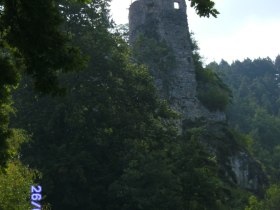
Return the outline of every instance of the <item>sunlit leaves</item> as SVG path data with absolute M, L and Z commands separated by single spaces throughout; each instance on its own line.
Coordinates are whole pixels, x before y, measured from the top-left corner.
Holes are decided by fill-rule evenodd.
M 264 199 L 258 199 L 254 196 L 251 196 L 249 200 L 249 204 L 246 208 L 245 210 L 278 210 L 280 205 L 280 189 L 279 185 L 274 184 L 267 189 L 266 192 Z
M 0 170 L 0 209 L 17 209 L 22 210 L 30 208 L 30 188 L 34 183 L 35 178 L 37 178 L 41 175 L 36 171 L 31 169 L 21 163 L 19 159 L 20 155 L 19 151 L 22 143 L 28 141 L 29 139 L 25 132 L 21 130 L 13 130 L 8 140 L 8 150 L 9 160 L 5 169 Z

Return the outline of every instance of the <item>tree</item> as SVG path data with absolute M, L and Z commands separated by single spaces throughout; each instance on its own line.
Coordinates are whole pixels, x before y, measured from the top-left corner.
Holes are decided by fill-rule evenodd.
M 214 17 L 218 17 L 216 16 L 220 13 L 214 8 L 215 4 L 213 1 L 209 0 L 188 0 L 191 1 L 191 7 L 195 7 L 194 8 L 199 16 L 202 17 L 210 17 L 211 14 Z
M 35 181 L 39 176 L 39 172 L 28 167 L 23 165 L 19 159 L 20 155 L 19 150 L 22 143 L 28 141 L 29 138 L 24 131 L 20 130 L 13 130 L 11 136 L 8 140 L 9 148 L 8 152 L 11 158 L 7 164 L 7 168 L 0 171 L 0 209 L 17 209 L 22 210 L 30 208 L 30 186 L 35 185 Z
M 11 91 L 15 89 L 22 77 L 20 87 L 14 98 L 18 112 L 17 118 L 13 120 L 13 126 L 24 128 L 33 135 L 33 141 L 25 145 L 24 162 L 39 169 L 43 174 L 42 184 L 54 208 L 61 209 L 119 209 L 119 206 L 135 206 L 135 209 L 154 209 L 174 207 L 182 202 L 182 197 L 172 185 L 177 182 L 169 156 L 173 145 L 176 141 L 177 133 L 172 121 L 176 116 L 165 103 L 157 98 L 151 77 L 145 67 L 131 63 L 127 46 L 120 37 L 110 33 L 107 5 L 109 1 L 78 1 L 36 1 L 16 0 L 8 1 L 1 0 L 0 4 L 2 9 L 0 14 L 2 55 L 3 76 L 0 80 L 3 91 L 1 101 L 2 123 L 1 144 L 1 161 L 8 164 L 7 172 L 12 171 L 2 177 L 20 180 L 18 184 L 23 185 L 23 173 L 27 178 L 19 199 L 14 193 L 10 198 L 21 200 L 25 209 L 26 186 L 30 184 L 31 171 L 17 162 L 11 164 L 6 160 L 12 157 L 7 139 L 12 136 L 13 130 L 9 128 L 9 114 L 13 112 L 12 106 Z M 82 54 L 88 57 L 88 69 L 78 74 L 72 72 L 83 67 Z M 121 194 L 128 189 L 133 191 L 135 183 L 139 184 L 132 200 L 128 200 L 129 196 Z M 60 95 L 64 92 L 62 86 L 67 87 L 68 93 L 64 98 L 41 96 L 41 94 Z M 143 178 L 139 183 L 130 181 L 136 179 L 139 173 Z M 2 179 L 4 186 L 8 186 L 10 179 Z M 145 190 L 145 184 L 150 183 L 154 184 Z M 150 202 L 148 196 L 156 194 Z M 175 196 L 168 197 L 170 192 L 174 192 Z M 7 203 L 5 207 L 10 208 L 11 201 Z M 72 47 L 77 44 L 81 49 Z M 38 92 L 33 92 L 33 85 Z M 69 72 L 67 76 L 62 73 Z
M 265 197 L 263 200 L 258 200 L 255 196 L 251 196 L 249 200 L 249 204 L 246 208 L 245 210 L 279 210 L 280 208 L 280 190 L 279 185 L 273 185 L 269 187 L 266 192 Z
M 46 1 L 40 0 L 27 1 L 25 0 L 1 0 L 0 3 L 1 10 L 0 15 L 0 30 L 1 34 L 0 43 L 1 49 L 0 54 L 1 76 L 0 85 L 1 89 L 0 96 L 1 118 L 0 125 L 0 165 L 4 165 L 8 158 L 7 153 L 7 139 L 12 131 L 9 128 L 9 116 L 12 111 L 10 95 L 17 85 L 19 81 L 19 77 L 23 72 L 31 75 L 34 81 L 34 86 L 39 92 L 56 95 L 62 93 L 63 89 L 58 79 L 59 74 L 76 70 L 81 69 L 85 61 L 82 57 L 78 49 L 70 42 L 72 34 L 62 30 L 62 25 L 70 19 L 75 19 L 75 16 L 63 18 L 64 14 L 63 11 L 69 8 L 69 5 L 74 3 L 86 5 L 85 3 L 91 3 L 91 7 L 97 9 L 91 14 L 100 17 L 103 12 L 99 13 L 97 8 L 102 8 L 100 11 L 104 10 L 108 4 L 109 0 L 101 1 L 79 0 L 74 1 L 66 0 L 59 1 L 51 0 Z M 209 0 L 201 1 L 192 0 L 191 4 L 196 10 L 200 16 L 207 16 L 211 15 L 216 16 L 218 13 L 214 6 L 214 2 Z
M 198 98 L 204 106 L 208 108 L 211 111 L 225 111 L 227 107 L 230 103 L 232 98 L 232 93 L 230 89 L 214 71 L 208 67 L 204 68 L 201 59 L 202 59 L 199 53 L 199 48 L 195 39 L 194 39 L 192 34 L 191 38 L 194 64 L 195 68 L 196 78 L 198 84 L 197 86 Z
M 278 163 L 279 159 L 279 139 L 280 135 L 278 127 L 280 126 L 279 111 L 279 90 L 277 76 L 277 58 L 275 62 L 268 58 L 260 58 L 254 60 L 246 59 L 242 62 L 236 61 L 229 65 L 225 66 L 220 63 L 218 67 L 220 71 L 216 71 L 232 90 L 233 94 L 233 101 L 227 111 L 228 119 L 231 126 L 252 137 L 253 141 L 251 142 L 250 151 L 262 164 L 265 171 L 269 174 L 271 183 L 277 182 L 279 178 L 279 167 Z
M 73 73 L 61 78 L 64 84 L 69 91 L 65 97 L 61 98 L 44 97 L 38 98 L 35 93 L 29 92 L 31 88 L 28 79 L 24 80 L 15 97 L 16 105 L 20 121 L 13 121 L 13 126 L 22 127 L 33 134 L 34 142 L 27 145 L 23 156 L 26 163 L 39 169 L 44 175 L 42 185 L 48 196 L 48 200 L 56 209 L 75 209 L 79 208 L 88 209 L 118 209 L 123 197 L 116 197 L 125 189 L 113 187 L 129 169 L 134 160 L 151 160 L 151 164 L 155 164 L 158 153 L 165 163 L 165 144 L 175 139 L 176 131 L 170 122 L 162 120 L 172 118 L 173 115 L 166 104 L 158 99 L 152 80 L 146 68 L 131 63 L 129 59 L 128 46 L 120 38 L 108 32 L 108 25 L 96 16 L 91 16 L 95 3 L 86 5 L 76 4 L 64 8 L 64 15 L 72 17 L 65 28 L 75 35 L 74 42 L 79 44 L 82 51 L 89 56 L 89 64 L 87 69 L 79 74 Z M 141 165 L 140 172 L 146 175 Z M 157 169 L 156 174 L 160 175 L 161 170 Z M 117 189 L 116 195 L 112 192 Z M 96 27 L 91 27 L 93 22 Z
M 32 91 L 30 79 L 24 77 L 20 86 L 14 97 L 18 111 L 17 118 L 22 120 L 14 119 L 12 125 L 16 127 L 22 127 L 32 134 L 34 140 L 25 146 L 23 155 L 25 163 L 37 168 L 43 173 L 42 185 L 47 195 L 48 200 L 54 209 L 152 209 L 169 209 L 175 206 L 183 210 L 186 190 L 182 194 L 181 187 L 188 167 L 184 167 L 184 173 L 180 171 L 174 163 L 175 156 L 173 153 L 179 150 L 181 142 L 177 138 L 177 132 L 172 120 L 178 116 L 169 109 L 166 103 L 158 98 L 152 79 L 148 71 L 144 66 L 131 63 L 129 50 L 127 44 L 118 36 L 109 32 L 110 28 L 106 6 L 97 14 L 99 2 L 92 2 L 86 5 L 66 2 L 62 8 L 64 17 L 67 21 L 64 27 L 73 37 L 73 41 L 89 59 L 88 67 L 82 72 L 74 73 L 58 77 L 69 92 L 62 98 L 45 96 L 41 97 Z M 203 180 L 213 172 L 204 172 Z M 176 157 L 181 158 L 182 151 Z M 196 177 L 201 173 L 197 169 Z
M 11 130 L 9 127 L 9 115 L 13 110 L 11 104 L 12 102 L 10 96 L 12 92 L 18 84 L 20 76 L 23 72 L 31 75 L 34 80 L 34 87 L 42 93 L 57 94 L 61 91 L 58 80 L 58 75 L 64 72 L 75 70 L 81 67 L 83 60 L 77 48 L 71 46 L 69 36 L 61 30 L 62 19 L 59 10 L 59 6 L 54 0 L 42 1 L 8 0 L 2 0 L 0 3 L 1 10 L 0 15 L 0 35 L 1 33 L 0 42 L 1 49 L 0 54 L 1 76 L 0 85 L 1 89 L 0 96 L 0 113 L 1 117 L 0 126 L 0 165 L 4 165 L 8 158 L 7 149 L 7 140 L 11 134 Z

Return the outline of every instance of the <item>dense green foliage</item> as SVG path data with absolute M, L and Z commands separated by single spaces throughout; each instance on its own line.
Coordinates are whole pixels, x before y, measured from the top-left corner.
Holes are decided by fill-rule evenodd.
M 221 200 L 221 209 L 227 209 L 244 210 L 245 206 L 250 195 L 252 191 L 243 189 L 238 186 L 240 182 L 240 178 L 232 168 L 232 158 L 239 154 L 246 153 L 250 156 L 247 151 L 245 144 L 250 140 L 251 141 L 252 139 L 241 133 L 237 131 L 230 128 L 226 122 L 207 122 L 203 121 L 195 121 L 197 122 L 190 121 L 186 124 L 187 128 L 185 129 L 186 135 L 195 131 L 195 139 L 207 148 L 207 150 L 211 152 L 212 156 L 212 160 L 214 159 L 217 165 L 216 169 L 218 178 L 220 183 L 219 192 L 223 195 Z M 247 176 L 254 176 L 258 173 L 258 183 L 264 187 L 267 186 L 268 180 L 261 167 L 254 159 L 250 159 L 250 169 Z M 259 186 L 257 194 L 262 194 L 262 188 L 263 187 Z M 246 161 L 244 156 L 240 160 Z M 208 165 L 205 161 L 204 165 Z M 194 139 L 194 136 L 190 137 Z M 209 178 L 210 181 L 210 175 Z
M 44 1 L 6 0 L 2 0 L 0 3 L 1 10 L 0 15 L 0 68 L 1 66 L 0 92 L 0 165 L 4 166 L 9 157 L 7 153 L 8 148 L 7 144 L 7 140 L 10 136 L 12 131 L 9 127 L 9 114 L 13 111 L 11 97 L 10 99 L 11 92 L 15 89 L 18 84 L 20 75 L 24 72 L 32 76 L 35 88 L 44 93 L 58 94 L 61 90 L 58 80 L 58 75 L 62 73 L 77 69 L 82 65 L 83 61 L 77 48 L 73 47 L 69 44 L 70 37 L 66 33 L 61 30 L 61 25 L 63 20 L 58 9 L 59 5 L 53 0 Z
M 280 134 L 278 129 L 280 125 L 279 110 L 279 104 L 278 102 L 280 98 L 278 83 L 278 71 L 274 63 L 268 58 L 264 59 L 257 59 L 253 61 L 248 59 L 241 62 L 237 61 L 230 65 L 223 61 L 219 65 L 215 63 L 210 64 L 211 68 L 215 70 L 224 80 L 229 85 L 233 91 L 234 98 L 233 103 L 228 111 L 229 121 L 232 126 L 245 133 L 249 134 L 254 138 L 255 142 L 254 148 L 258 151 L 257 147 L 264 152 L 265 150 L 272 152 L 275 147 L 279 144 L 279 138 Z
M 32 170 L 23 165 L 18 161 L 10 161 L 7 166 L 6 173 L 0 173 L 0 209 L 6 210 L 7 209 L 17 209 L 22 210 L 29 209 L 30 205 L 30 186 L 35 184 L 33 180 L 35 175 L 35 174 Z
M 90 57 L 88 68 L 83 72 L 70 74 L 60 78 L 69 91 L 64 98 L 40 97 L 32 91 L 32 86 L 29 78 L 24 78 L 14 98 L 18 112 L 16 118 L 13 122 L 13 126 L 21 127 L 32 133 L 33 141 L 25 146 L 23 155 L 25 163 L 40 170 L 44 176 L 41 182 L 48 201 L 54 209 L 133 209 L 158 210 L 174 208 L 179 209 L 217 209 L 217 200 L 222 200 L 221 186 L 217 176 L 216 165 L 204 148 L 196 142 L 186 143 L 186 139 L 179 137 L 171 120 L 178 116 L 170 110 L 166 104 L 157 97 L 152 78 L 145 67 L 131 63 L 128 47 L 121 38 L 109 32 L 107 22 L 102 21 L 93 28 L 91 24 L 99 21 L 95 16 L 90 16 L 92 10 L 85 10 L 90 5 L 74 4 L 64 14 L 75 18 L 69 20 L 67 29 L 75 35 L 73 41 L 79 45 L 81 50 Z M 82 10 L 86 14 L 79 14 Z M 212 194 L 207 193 L 210 188 Z M 88 16 L 87 22 L 83 19 Z M 83 25 L 79 23 L 84 20 Z
M 273 185 L 267 189 L 265 196 L 266 197 L 262 200 L 257 199 L 255 196 L 251 196 L 249 200 L 249 205 L 244 209 L 247 210 L 279 210 L 280 206 L 280 186 L 278 185 Z
M 211 14 L 214 17 L 218 17 L 216 16 L 220 13 L 214 8 L 215 4 L 213 1 L 209 0 L 188 0 L 191 1 L 191 7 L 194 7 L 197 13 L 200 17 L 210 17 Z
M 278 84 L 271 86 L 277 80 L 263 73 L 263 68 L 272 68 L 267 71 L 273 75 L 277 63 L 264 62 L 254 63 L 255 70 L 248 70 L 241 93 L 251 97 L 247 102 L 238 97 L 239 103 L 234 103 L 229 111 L 231 124 L 248 134 L 242 135 L 231 130 L 225 125 L 206 125 L 190 126 L 183 135 L 179 136 L 173 120 L 178 118 L 165 102 L 158 98 L 152 79 L 146 67 L 133 63 L 127 43 L 114 30 L 108 16 L 108 0 L 89 1 L 62 0 L 36 1 L 13 0 L 5 1 L 1 0 L 0 4 L 2 8 L 0 16 L 1 28 L 0 77 L 0 152 L 1 164 L 7 163 L 7 168 L 0 173 L 0 209 L 30 209 L 29 187 L 36 182 L 38 173 L 28 167 L 36 168 L 42 175 L 39 184 L 43 186 L 44 202 L 49 203 L 52 209 L 141 210 L 207 210 L 244 209 L 248 194 L 227 181 L 222 163 L 224 157 L 236 147 L 244 146 L 260 159 L 270 173 L 272 180 L 276 182 L 279 172 L 277 165 L 280 159 L 278 140 L 278 97 L 269 95 L 270 91 L 274 91 L 272 95 L 277 93 Z M 196 60 L 199 98 L 211 111 L 224 110 L 230 101 L 231 93 L 227 87 L 217 75 L 208 69 L 203 69 L 198 56 Z M 253 197 L 249 201 L 248 208 L 272 208 L 278 205 L 279 188 L 272 185 L 263 201 Z M 174 65 L 172 56 L 164 43 L 157 45 L 151 42 L 153 49 L 151 58 L 156 59 L 160 66 Z M 231 66 L 223 63 L 210 65 L 227 83 L 232 76 L 234 83 L 228 83 L 233 89 L 236 96 L 236 87 L 239 87 L 239 77 L 234 74 L 230 75 Z M 200 1 L 192 0 L 192 4 L 201 16 L 218 15 L 211 0 Z M 234 121 L 232 109 L 247 110 Z M 11 126 L 25 129 L 27 132 L 9 128 L 9 115 L 17 110 L 13 116 Z M 209 152 L 208 142 L 212 142 L 220 153 Z M 252 77 L 256 84 L 246 92 L 246 85 L 250 84 Z M 74 72 L 84 66 L 85 59 L 88 63 L 84 71 Z M 241 125 L 243 119 L 252 124 L 245 126 Z M 267 81 L 262 81 L 256 74 L 262 75 Z M 12 99 L 10 94 L 19 86 Z M 32 140 L 26 142 L 28 132 Z M 263 89 L 270 90 L 259 95 Z M 67 93 L 62 97 L 58 97 L 62 92 Z M 273 153 L 272 159 L 266 156 Z M 49 97 L 40 94 L 49 93 Z M 18 152 L 23 143 L 22 152 Z M 161 60 L 161 56 L 169 59 Z M 16 109 L 11 108 L 13 102 Z M 253 114 L 252 120 L 248 115 Z
M 130 56 L 127 44 L 118 36 L 109 32 L 110 28 L 108 17 L 107 5 L 96 2 L 85 5 L 80 3 L 65 2 L 61 8 L 64 18 L 67 22 L 63 29 L 72 36 L 72 40 L 88 58 L 88 66 L 85 71 L 57 77 L 68 91 L 64 97 L 41 96 L 32 90 L 32 81 L 29 77 L 24 76 L 14 98 L 17 114 L 13 119 L 12 126 L 23 128 L 32 134 L 32 142 L 25 144 L 23 151 L 23 159 L 25 163 L 40 170 L 43 175 L 41 182 L 47 201 L 51 203 L 52 209 L 155 209 L 204 209 L 217 209 L 222 199 L 222 186 L 217 177 L 216 163 L 211 156 L 195 139 L 188 143 L 186 139 L 193 139 L 192 135 L 183 138 L 178 136 L 176 129 L 172 122 L 178 116 L 170 110 L 167 105 L 157 97 L 152 79 L 145 67 L 130 62 Z
M 26 166 L 21 163 L 19 159 L 20 154 L 19 153 L 21 143 L 28 141 L 29 138 L 24 131 L 20 130 L 16 130 L 14 129 L 8 141 L 9 147 L 8 153 L 11 158 L 8 163 L 6 169 L 0 171 L 0 209 L 6 210 L 11 209 L 17 209 L 22 210 L 29 209 L 30 205 L 30 189 L 31 185 L 35 185 L 35 179 L 39 177 L 39 173 L 34 170 L 32 170 Z
M 230 103 L 232 98 L 232 94 L 231 91 L 227 85 L 221 80 L 219 76 L 208 67 L 204 68 L 201 59 L 202 59 L 200 55 L 199 54 L 199 49 L 197 44 L 194 38 L 192 37 L 191 36 L 193 54 L 193 58 L 195 67 L 196 75 L 196 79 L 198 84 L 197 87 L 198 98 L 204 106 L 208 108 L 211 111 L 225 111 L 227 107 Z
M 197 68 L 196 71 L 196 76 L 198 83 L 198 97 L 202 104 L 206 106 L 210 111 L 225 111 L 228 104 L 230 103 L 231 99 L 231 91 L 214 72 L 210 69 Z
M 247 135 L 243 142 L 244 146 L 256 157 L 260 160 L 269 176 L 271 183 L 279 183 L 279 177 L 280 173 L 279 169 L 280 147 L 279 137 L 280 139 L 279 126 L 280 128 L 279 107 L 280 94 L 279 89 L 279 64 L 280 56 L 278 56 L 274 62 L 268 58 L 252 60 L 247 59 L 242 62 L 236 61 L 230 65 L 222 60 L 220 64 L 214 63 L 209 64 L 210 68 L 214 69 L 217 74 L 229 85 L 233 92 L 233 102 L 227 112 L 230 125 L 241 131 Z M 276 201 L 277 193 L 279 191 L 279 187 L 273 185 L 268 191 L 268 195 L 264 200 L 257 201 L 257 199 L 252 197 L 250 200 L 250 207 L 247 209 L 274 209 L 273 205 L 280 207 Z M 275 194 L 271 196 L 271 192 L 275 192 Z
M 86 0 L 39 0 L 1 0 L 0 5 L 1 9 L 0 14 L 0 65 L 1 69 L 0 90 L 0 114 L 1 118 L 0 125 L 0 165 L 4 166 L 8 158 L 7 149 L 7 139 L 11 133 L 9 126 L 9 116 L 12 111 L 10 95 L 12 90 L 14 90 L 18 84 L 20 75 L 24 72 L 32 76 L 35 88 L 41 92 L 55 95 L 63 93 L 64 90 L 58 80 L 58 76 L 62 73 L 80 69 L 84 66 L 84 60 L 79 51 L 71 41 L 73 34 L 61 27 L 70 19 L 75 19 L 77 16 L 65 16 L 64 11 L 69 9 L 69 4 L 83 4 L 87 3 L 91 5 L 86 10 L 92 9 L 90 16 L 95 18 L 96 21 L 91 23 L 92 28 L 99 24 L 100 20 L 104 20 L 104 9 L 108 6 L 109 0 L 98 0 L 94 1 Z M 192 5 L 200 15 L 205 16 L 214 15 L 218 13 L 214 8 L 214 3 L 209 0 L 201 1 L 192 0 Z M 82 25 L 84 21 L 88 17 L 84 16 L 82 21 L 78 23 Z

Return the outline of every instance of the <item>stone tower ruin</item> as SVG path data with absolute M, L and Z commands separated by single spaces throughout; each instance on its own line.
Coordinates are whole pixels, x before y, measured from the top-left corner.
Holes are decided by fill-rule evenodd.
M 220 121 L 226 120 L 224 113 L 212 112 L 208 111 L 200 102 L 197 98 L 195 70 L 192 57 L 192 50 L 186 12 L 186 5 L 185 0 L 136 0 L 131 5 L 129 9 L 129 30 L 130 44 L 143 54 L 147 54 L 147 58 L 143 58 L 142 62 L 148 66 L 154 78 L 156 86 L 161 97 L 167 100 L 173 109 L 182 114 L 182 120 L 194 120 L 202 118 L 207 120 Z M 168 49 L 164 52 L 164 48 Z M 158 51 L 154 48 L 159 48 Z M 153 54 L 149 55 L 150 51 Z M 148 47 L 152 48 L 147 50 Z
M 222 112 L 211 112 L 201 104 L 197 97 L 197 84 L 193 59 L 192 58 L 192 49 L 186 13 L 186 5 L 185 0 L 136 0 L 131 5 L 129 9 L 129 37 L 133 52 L 135 62 L 143 63 L 147 65 L 152 75 L 159 94 L 164 99 L 166 99 L 174 110 L 182 114 L 182 118 L 178 123 L 178 127 L 182 132 L 187 124 L 193 124 L 192 121 L 209 122 L 225 122 L 225 114 Z M 266 176 L 259 165 L 247 151 L 240 147 L 231 145 L 238 145 L 232 137 L 224 137 L 223 147 L 219 147 L 218 138 L 210 142 L 204 142 L 210 149 L 216 153 L 220 165 L 227 175 L 232 174 L 232 180 L 245 189 L 256 190 L 262 187 L 266 181 Z M 224 145 L 228 145 L 230 153 L 222 157 Z M 224 133 L 223 126 L 219 126 L 222 128 L 215 128 L 217 132 L 226 136 Z

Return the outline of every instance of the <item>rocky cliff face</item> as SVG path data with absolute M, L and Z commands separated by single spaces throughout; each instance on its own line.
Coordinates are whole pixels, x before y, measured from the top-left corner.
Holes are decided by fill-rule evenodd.
M 185 0 L 137 0 L 131 4 L 129 11 L 129 20 L 130 42 L 133 49 L 136 60 L 147 65 L 153 77 L 160 96 L 168 101 L 173 109 L 182 114 L 182 118 L 178 126 L 184 129 L 189 122 L 199 121 L 214 124 L 218 122 L 225 122 L 225 114 L 222 112 L 211 112 L 201 104 L 197 97 L 197 84 L 194 65 L 192 57 L 192 50 L 186 12 L 186 5 Z M 225 172 L 235 183 L 247 189 L 256 190 L 261 187 L 266 181 L 265 176 L 257 162 L 243 149 L 239 147 L 229 147 L 227 153 L 222 154 L 224 143 L 216 139 L 210 142 L 201 140 L 210 147 L 217 155 L 220 160 L 220 164 L 224 166 Z M 225 138 L 228 144 L 236 144 L 234 138 Z M 233 177 L 228 175 L 234 173 Z M 216 136 L 212 132 L 211 136 Z
M 227 181 L 232 184 L 235 184 L 243 188 L 251 191 L 256 193 L 260 193 L 264 187 L 268 184 L 268 179 L 261 166 L 250 154 L 245 148 L 238 143 L 237 137 L 231 130 L 226 123 L 217 122 L 203 123 L 198 124 L 194 125 L 193 123 L 189 122 L 188 129 L 196 128 L 200 128 L 202 130 L 198 138 L 200 142 L 207 146 L 210 152 L 214 154 L 217 158 L 218 163 L 221 177 L 226 177 Z

